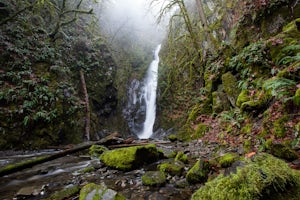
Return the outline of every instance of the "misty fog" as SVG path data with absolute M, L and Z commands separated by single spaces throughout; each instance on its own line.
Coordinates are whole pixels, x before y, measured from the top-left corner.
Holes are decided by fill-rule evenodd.
M 161 43 L 165 34 L 165 29 L 166 25 L 162 23 L 157 24 L 157 18 L 160 7 L 160 5 L 150 6 L 150 0 L 110 0 L 105 3 L 101 8 L 96 11 L 100 21 L 103 31 L 107 36 L 107 41 L 110 43 L 114 43 L 118 39 L 118 43 L 123 40 L 127 43 L 135 44 L 139 43 L 144 45 L 154 47 L 160 43 Z M 124 44 L 125 47 L 129 44 Z

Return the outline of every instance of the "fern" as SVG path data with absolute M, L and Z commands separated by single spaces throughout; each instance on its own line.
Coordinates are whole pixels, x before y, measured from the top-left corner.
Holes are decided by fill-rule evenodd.
M 289 89 L 290 89 L 296 86 L 296 82 L 292 80 L 284 78 L 280 78 L 276 77 L 271 79 L 270 79 L 266 81 L 263 85 L 263 87 L 266 91 L 270 91 L 272 96 L 273 96 L 279 99 L 279 98 L 283 98 L 282 97 L 290 94 Z
M 292 56 L 286 56 L 279 60 L 277 64 L 280 65 L 287 65 L 287 64 L 295 62 L 300 61 L 300 53 L 296 54 L 298 55 Z
M 282 52 L 299 52 L 300 50 L 300 45 L 291 45 L 289 46 L 288 46 L 282 49 Z

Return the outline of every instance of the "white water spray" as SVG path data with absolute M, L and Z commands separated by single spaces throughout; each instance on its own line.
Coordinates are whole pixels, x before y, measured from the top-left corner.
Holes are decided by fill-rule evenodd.
M 141 139 L 146 139 L 150 138 L 153 133 L 153 126 L 155 121 L 156 113 L 156 95 L 157 87 L 158 75 L 159 55 L 158 55 L 162 45 L 158 45 L 154 53 L 154 59 L 151 63 L 148 69 L 147 75 L 143 89 L 142 93 L 142 97 L 145 101 L 146 105 L 146 116 L 145 121 L 143 127 L 143 131 L 137 136 Z

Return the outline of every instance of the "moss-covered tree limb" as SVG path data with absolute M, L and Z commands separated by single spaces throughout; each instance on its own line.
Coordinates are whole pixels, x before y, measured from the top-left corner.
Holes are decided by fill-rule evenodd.
M 50 38 L 55 41 L 56 37 L 56 35 L 60 32 L 61 28 L 70 24 L 76 21 L 77 19 L 77 15 L 80 14 L 91 14 L 93 13 L 93 9 L 87 10 L 81 10 L 80 6 L 81 8 L 82 1 L 81 1 L 77 4 L 75 9 L 71 8 L 68 8 L 66 1 L 67 0 L 63 0 L 61 7 L 56 6 L 55 9 L 56 9 L 58 18 L 56 22 L 54 23 L 56 24 L 54 29 L 53 30 L 49 35 Z M 66 19 L 71 17 L 68 15 L 72 15 L 71 20 L 67 20 L 69 19 Z

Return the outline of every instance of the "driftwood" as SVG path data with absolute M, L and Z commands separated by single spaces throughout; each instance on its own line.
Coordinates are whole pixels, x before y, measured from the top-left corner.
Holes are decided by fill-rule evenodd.
M 42 156 L 32 159 L 17 163 L 13 164 L 10 164 L 4 167 L 0 168 L 0 177 L 3 176 L 16 172 L 20 171 L 24 169 L 32 167 L 36 165 L 44 163 L 71 154 L 90 148 L 93 145 L 106 145 L 110 148 L 117 148 L 134 146 L 138 146 L 152 144 L 165 144 L 168 142 L 145 142 L 135 143 L 125 144 L 109 145 L 109 144 L 112 140 L 121 139 L 116 137 L 115 138 L 115 134 L 112 134 L 98 141 L 92 142 L 87 142 L 77 145 L 70 149 L 64 150 L 60 152 L 50 155 Z

